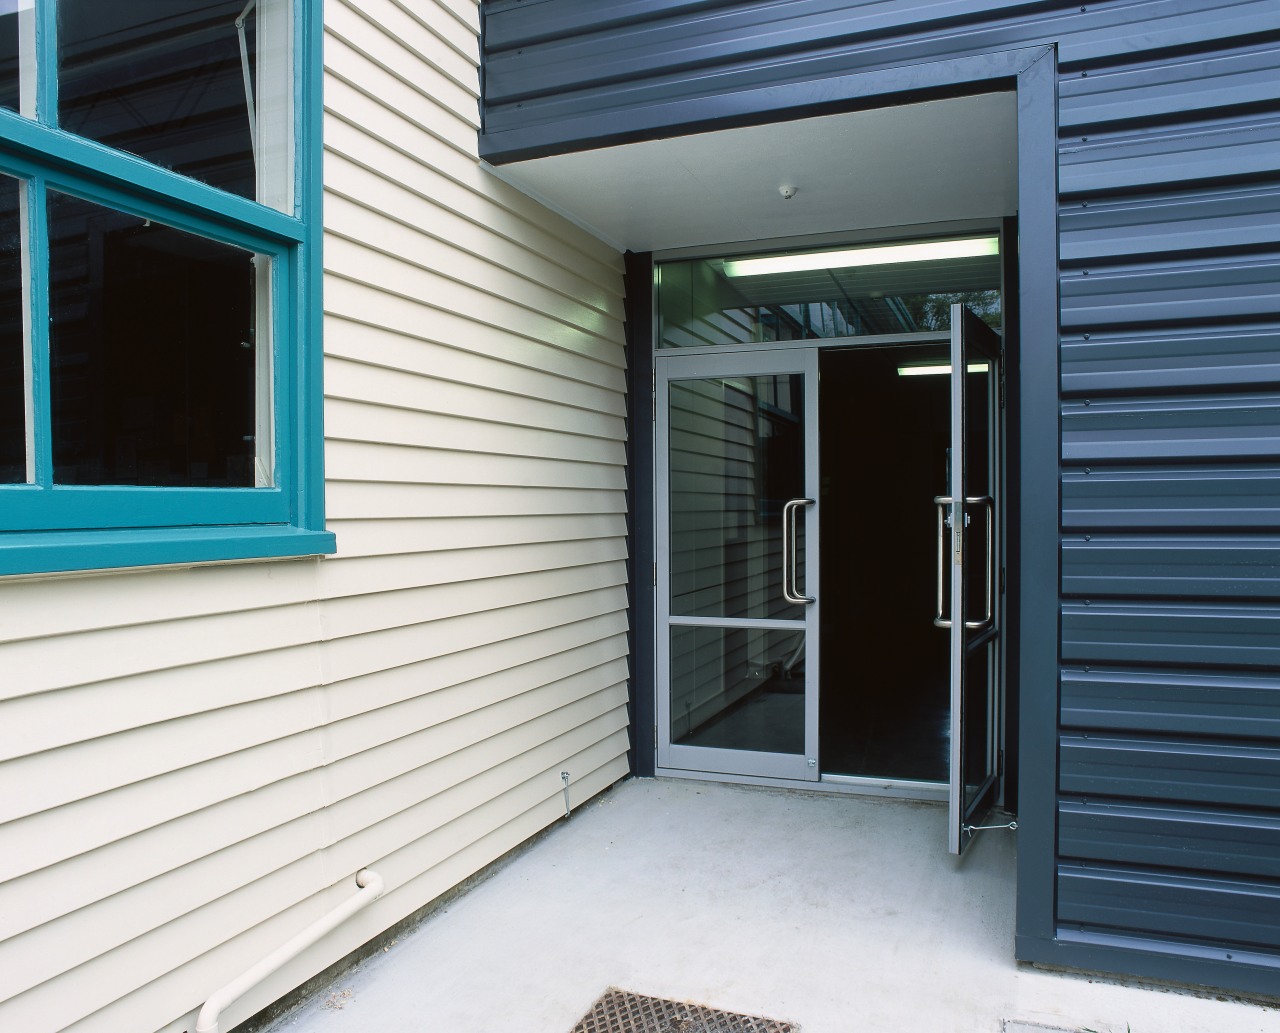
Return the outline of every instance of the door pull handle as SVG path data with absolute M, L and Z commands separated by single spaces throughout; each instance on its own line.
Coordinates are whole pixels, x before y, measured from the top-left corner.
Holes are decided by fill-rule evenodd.
M 966 497 L 966 503 L 972 505 L 983 505 L 986 515 L 986 556 L 985 613 L 981 620 L 965 620 L 965 628 L 972 630 L 982 629 L 991 625 L 994 611 L 994 565 L 993 542 L 994 509 L 992 496 Z
M 948 511 L 954 500 L 948 496 L 935 496 L 934 501 L 937 511 L 937 592 L 934 625 L 943 628 L 951 628 L 952 619 L 946 616 L 944 585 L 948 544 L 951 534 L 955 534 L 955 550 L 958 557 L 962 555 L 964 527 L 958 526 L 948 528 L 949 523 L 956 524 L 954 517 L 948 521 Z M 994 510 L 993 499 L 989 496 L 965 497 L 965 505 L 980 505 L 984 507 L 986 518 L 986 549 L 985 614 L 980 620 L 964 620 L 964 627 L 969 630 L 978 630 L 991 626 L 994 610 L 994 556 L 993 552 L 994 534 Z M 968 523 L 968 516 L 963 514 L 963 522 Z
M 934 501 L 937 512 L 937 595 L 935 616 L 933 620 L 934 625 L 941 628 L 950 628 L 952 624 L 951 620 L 945 616 L 945 595 L 944 591 L 945 571 L 945 559 L 949 536 L 947 532 L 947 509 L 953 500 L 948 496 L 935 496 Z
M 790 499 L 784 506 L 782 517 L 783 549 L 782 591 L 785 601 L 795 604 L 811 604 L 817 600 L 813 597 L 801 594 L 797 583 L 797 538 L 796 527 L 797 513 L 801 507 L 814 505 L 816 500 L 807 498 Z

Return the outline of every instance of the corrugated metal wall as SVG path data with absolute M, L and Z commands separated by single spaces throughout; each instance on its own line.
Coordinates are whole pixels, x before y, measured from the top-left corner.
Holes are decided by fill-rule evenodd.
M 729 115 L 750 120 L 753 89 L 879 68 L 1044 44 L 1056 44 L 1059 59 L 1062 385 L 1062 659 L 1056 936 L 1065 942 L 1157 949 L 1267 973 L 1280 965 L 1280 583 L 1280 7 L 1274 0 L 1110 0 L 1089 3 L 1000 0 L 793 0 L 787 3 L 710 0 L 494 0 L 486 6 L 485 152 L 494 160 L 694 130 Z
M 328 1 L 325 10 L 325 350 L 328 505 L 338 558 L 0 583 L 0 1029 L 25 1032 L 188 1030 L 203 997 L 355 891 L 354 871 L 369 864 L 388 880 L 386 896 L 224 1013 L 227 1029 L 515 846 L 562 815 L 560 770 L 570 770 L 575 805 L 627 773 L 622 258 L 481 170 L 476 158 L 478 9 L 468 0 L 399 5 L 392 0 Z

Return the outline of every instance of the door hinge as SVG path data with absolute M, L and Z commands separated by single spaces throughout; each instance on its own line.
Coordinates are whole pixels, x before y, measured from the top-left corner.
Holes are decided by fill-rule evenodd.
M 655 751 L 657 750 L 658 746 L 658 726 L 655 724 L 653 727 L 653 743 Z
M 997 769 L 996 773 L 998 777 L 1004 776 L 1005 770 L 1005 753 L 1003 749 L 998 751 L 997 762 Z
M 651 374 L 651 422 L 656 423 L 656 367 Z
M 657 584 L 657 566 L 655 562 L 652 568 L 652 584 L 655 588 Z

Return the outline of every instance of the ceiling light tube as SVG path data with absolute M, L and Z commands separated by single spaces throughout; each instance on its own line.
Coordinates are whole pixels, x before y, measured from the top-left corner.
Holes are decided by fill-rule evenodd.
M 879 246 L 832 251 L 770 256 L 759 258 L 728 260 L 723 263 L 724 275 L 731 277 L 870 266 L 991 256 L 1000 254 L 998 237 L 985 237 L 944 240 L 909 244 Z
M 949 375 L 952 367 L 948 364 L 901 366 L 897 370 L 899 376 Z M 980 373 L 989 371 L 989 365 L 986 361 L 967 364 L 967 373 Z

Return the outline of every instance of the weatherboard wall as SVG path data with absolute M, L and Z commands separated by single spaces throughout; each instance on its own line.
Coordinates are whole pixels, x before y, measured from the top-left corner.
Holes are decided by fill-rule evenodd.
M 385 0 L 325 4 L 324 317 L 327 512 L 340 549 L 335 558 L 0 581 L 0 1029 L 28 1032 L 190 1030 L 204 998 L 355 891 L 354 873 L 369 865 L 387 880 L 386 895 L 234 1004 L 222 1016 L 227 1030 L 564 815 L 560 771 L 569 770 L 575 807 L 627 773 L 622 257 L 483 171 L 477 160 L 479 11 L 469 0 L 404 5 Z
M 1023 685 L 1024 713 L 1039 693 L 1060 748 L 1027 761 L 1056 764 L 1057 814 L 1025 817 L 1052 828 L 1053 900 L 1034 904 L 1049 920 L 1023 932 L 1019 952 L 1037 959 L 1274 991 L 1280 967 L 1280 843 L 1274 788 L 1280 765 L 1280 292 L 1280 6 L 1272 0 L 1104 0 L 1090 3 L 999 0 L 794 0 L 788 3 L 717 0 L 491 0 L 486 4 L 483 154 L 496 162 L 832 110 L 833 83 L 858 73 L 1052 44 L 1057 53 L 1061 383 L 1061 584 L 1047 603 L 1060 611 L 1059 684 Z

